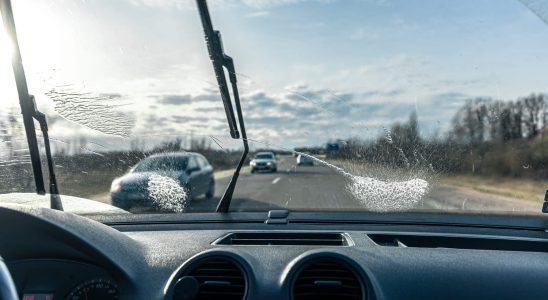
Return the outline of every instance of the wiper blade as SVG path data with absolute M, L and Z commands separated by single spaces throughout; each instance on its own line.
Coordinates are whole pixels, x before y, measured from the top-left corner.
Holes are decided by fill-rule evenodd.
M 210 58 L 212 62 L 215 74 L 224 106 L 230 131 L 231 137 L 235 139 L 239 138 L 239 134 L 236 122 L 228 88 L 223 67 L 225 64 L 225 60 L 229 57 L 224 54 L 220 32 L 213 29 L 212 23 L 206 1 L 204 0 L 197 0 L 197 3 L 201 19 Z
M 0 1 L 0 11 L 5 29 L 13 45 L 12 65 L 18 92 L 20 105 L 23 116 L 23 120 L 26 133 L 34 176 L 35 180 L 36 192 L 41 195 L 45 194 L 45 190 L 39 153 L 32 114 L 33 108 L 30 102 L 30 96 L 29 94 L 19 49 L 10 1 Z
M 235 119 L 232 103 L 225 76 L 224 69 L 225 67 L 229 75 L 235 105 L 238 117 L 238 121 L 244 148 L 242 155 L 235 171 L 216 209 L 217 212 L 228 212 L 230 204 L 240 171 L 246 159 L 249 149 L 240 102 L 235 69 L 233 59 L 224 53 L 220 32 L 213 29 L 211 20 L 206 0 L 196 0 L 201 19 L 210 58 L 212 62 L 228 121 L 231 137 L 235 139 L 241 138 L 240 137 Z
M 17 88 L 22 115 L 29 148 L 29 152 L 35 180 L 36 192 L 41 195 L 45 194 L 45 189 L 40 156 L 34 123 L 34 119 L 38 120 L 43 135 L 50 178 L 50 206 L 52 209 L 63 210 L 62 204 L 59 194 L 53 166 L 53 160 L 51 154 L 48 134 L 47 123 L 45 115 L 37 110 L 34 98 L 35 97 L 29 94 L 27 82 L 22 62 L 12 9 L 11 0 L 0 0 L 0 12 L 2 16 L 3 23 L 13 47 L 12 62 L 12 66 Z

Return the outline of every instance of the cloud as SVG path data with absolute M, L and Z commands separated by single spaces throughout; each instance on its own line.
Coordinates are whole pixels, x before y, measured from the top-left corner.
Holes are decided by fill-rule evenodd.
M 208 101 L 221 102 L 221 97 L 217 91 L 215 91 L 211 94 L 203 94 L 193 97 L 193 101 Z
M 152 97 L 156 98 L 158 103 L 160 104 L 175 105 L 188 104 L 192 103 L 192 97 L 189 95 L 163 95 L 161 96 L 154 96 Z
M 110 99 L 118 99 L 123 97 L 122 94 L 118 93 L 102 93 L 100 94 L 99 95 L 99 96 L 104 97 Z
M 246 118 L 246 120 L 251 126 L 256 125 L 268 125 L 271 129 L 275 129 L 281 127 L 285 127 L 293 122 L 293 119 L 288 117 L 272 116 L 256 116 L 254 117 L 250 117 Z
M 469 95 L 464 93 L 458 92 L 443 92 L 445 93 L 441 93 L 435 94 L 430 96 L 429 101 L 436 103 L 441 103 L 439 102 L 448 103 L 454 103 L 456 102 L 460 104 L 467 99 L 473 98 Z
M 180 105 L 191 104 L 199 102 L 216 102 L 221 103 L 221 98 L 216 91 L 208 94 L 201 94 L 193 96 L 186 94 L 176 94 L 154 95 L 149 97 L 155 98 L 158 104 L 171 105 Z
M 244 16 L 247 18 L 259 18 L 266 17 L 270 15 L 270 12 L 268 11 L 258 11 L 250 13 Z
M 160 117 L 160 116 L 152 114 L 148 114 L 145 119 L 145 122 L 150 126 L 159 127 L 163 127 L 169 124 L 169 120 L 167 117 L 163 116 Z
M 173 121 L 177 123 L 181 123 L 198 122 L 204 123 L 211 122 L 213 118 L 210 116 L 172 116 Z
M 279 6 L 283 6 L 292 5 L 305 2 L 312 2 L 327 3 L 338 2 L 335 0 L 241 0 L 242 3 L 248 6 L 256 8 L 270 8 Z
M 212 113 L 219 112 L 223 111 L 223 108 L 219 106 L 220 107 L 200 107 L 194 108 L 194 111 L 202 113 Z
M 403 94 L 407 91 L 406 90 L 402 88 L 394 88 L 396 89 L 384 90 L 373 90 L 362 93 L 361 96 L 366 97 L 364 98 L 379 97 L 393 97 L 398 96 Z
M 445 129 L 455 112 L 470 95 L 456 90 L 447 89 L 443 92 L 431 93 L 421 98 L 417 105 L 413 100 L 403 102 L 392 97 L 410 94 L 405 88 L 380 89 L 358 92 L 343 91 L 320 88 L 313 88 L 304 84 L 290 86 L 281 92 L 257 90 L 242 94 L 242 107 L 250 139 L 262 140 L 285 147 L 291 145 L 318 145 L 329 139 L 356 137 L 367 139 L 377 137 L 384 127 L 389 127 L 395 122 L 404 122 L 412 112 L 417 111 L 421 130 L 426 134 Z M 138 125 L 131 133 L 137 137 L 144 135 L 164 135 L 168 134 L 183 135 L 192 132 L 205 135 L 226 135 L 228 131 L 224 110 L 219 98 L 217 90 L 204 90 L 195 95 L 179 94 L 151 95 L 157 109 L 140 114 Z M 172 108 L 183 104 L 180 110 Z
M 244 102 L 246 107 L 253 110 L 258 109 L 262 110 L 275 107 L 278 105 L 279 101 L 276 101 L 275 97 L 268 96 L 263 92 L 257 92 L 253 94 L 252 94 L 242 97 L 242 102 Z
M 336 0 L 212 0 L 208 3 L 212 6 L 220 6 L 237 5 L 242 4 L 249 7 L 257 9 L 263 9 L 297 4 L 304 2 L 312 2 L 327 3 L 336 2 Z M 175 7 L 178 9 L 194 9 L 196 4 L 194 0 L 127 0 L 131 3 L 138 6 L 141 5 L 156 7 Z M 385 2 L 382 0 L 376 0 L 376 2 Z

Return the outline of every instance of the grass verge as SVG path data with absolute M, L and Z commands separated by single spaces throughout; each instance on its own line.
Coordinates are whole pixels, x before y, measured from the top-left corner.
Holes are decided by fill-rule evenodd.
M 544 199 L 544 194 L 548 186 L 547 182 L 529 179 L 525 179 L 502 177 L 490 177 L 472 176 L 458 175 L 456 176 L 442 176 L 440 179 L 440 183 L 455 186 L 470 188 L 477 191 L 525 200 L 535 202 L 542 202 Z

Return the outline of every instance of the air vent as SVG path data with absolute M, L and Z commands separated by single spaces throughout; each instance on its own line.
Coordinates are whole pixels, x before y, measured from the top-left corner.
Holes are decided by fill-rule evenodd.
M 326 299 L 349 300 L 354 300 L 365 299 L 365 295 L 364 286 L 359 278 L 353 270 L 344 263 L 335 259 L 325 258 L 324 259 L 316 260 L 304 267 L 297 275 L 294 282 L 292 290 L 294 300 L 319 300 Z
M 449 236 L 427 235 L 414 235 L 392 234 L 369 234 L 368 236 L 376 243 L 381 246 L 398 247 L 436 248 L 474 249 L 487 250 L 519 251 L 536 252 L 548 252 L 548 242 L 539 240 L 490 238 L 463 236 Z
M 194 266 L 186 273 L 184 278 L 195 278 L 199 286 L 197 294 L 193 299 L 199 300 L 214 299 L 220 299 L 239 300 L 243 299 L 246 291 L 246 282 L 244 274 L 241 268 L 231 259 L 225 257 L 213 256 L 204 259 Z
M 305 232 L 238 232 L 236 233 L 231 233 L 214 242 L 214 244 L 221 245 L 304 245 L 327 246 L 348 246 L 352 244 L 350 238 L 341 233 L 327 233 Z

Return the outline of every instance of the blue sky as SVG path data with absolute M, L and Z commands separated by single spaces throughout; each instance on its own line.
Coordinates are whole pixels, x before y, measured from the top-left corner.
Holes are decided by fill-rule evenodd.
M 417 111 L 422 132 L 426 135 L 446 132 L 452 115 L 467 98 L 482 97 L 510 100 L 533 93 L 546 92 L 547 82 L 544 71 L 548 69 L 548 26 L 519 1 L 500 0 L 421 1 L 372 0 L 218 0 L 209 2 L 214 26 L 222 32 L 226 51 L 234 58 L 238 72 L 243 106 L 250 138 L 286 147 L 323 144 L 329 139 L 355 137 L 374 138 L 393 122 L 405 120 L 412 111 Z M 65 120 L 52 125 L 52 136 L 61 139 L 81 134 L 102 142 L 111 141 L 113 147 L 129 143 L 126 138 L 199 134 L 226 137 L 228 132 L 194 2 L 189 0 L 88 0 L 76 1 L 42 0 L 38 1 L 15 1 L 14 7 L 22 51 L 31 89 L 42 109 Z M 9 65 L 3 58 L 0 68 L 0 80 L 4 86 L 11 84 Z M 2 89 L 4 106 L 17 104 L 14 89 Z M 543 15 L 548 2 L 523 0 L 534 5 L 537 14 Z M 58 96 L 68 94 L 87 95 L 87 101 L 81 102 Z M 81 103 L 79 114 L 70 114 L 75 102 Z M 104 130 L 122 123 L 123 131 Z

